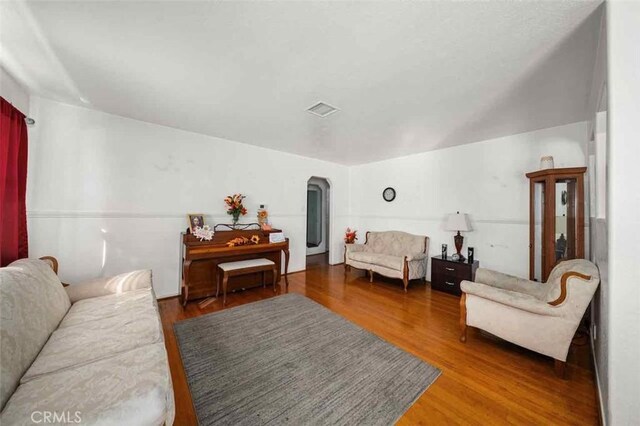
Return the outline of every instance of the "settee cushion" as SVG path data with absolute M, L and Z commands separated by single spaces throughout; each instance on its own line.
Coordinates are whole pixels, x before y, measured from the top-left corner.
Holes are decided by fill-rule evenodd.
M 84 315 L 75 312 L 74 307 L 69 312 L 66 326 L 60 328 L 53 333 L 34 362 L 21 379 L 21 383 L 26 383 L 41 375 L 86 364 L 149 344 L 163 341 L 163 336 L 155 304 L 149 300 L 152 296 L 151 289 L 144 289 L 110 296 L 104 296 L 86 300 L 97 308 L 102 304 L 122 307 L 111 310 L 102 309 L 106 316 L 98 320 L 89 320 L 77 325 L 68 325 Z M 139 305 L 135 303 L 127 305 L 124 301 L 135 300 L 147 299 L 147 303 Z M 113 298 L 122 299 L 122 303 L 118 304 Z M 145 291 L 150 297 L 141 297 Z
M 0 424 L 15 425 L 32 424 L 41 420 L 40 413 L 46 411 L 71 416 L 69 423 L 111 425 L 150 425 L 171 424 L 173 420 L 174 407 L 171 382 L 164 343 L 159 342 L 92 363 L 42 376 L 19 386 L 8 402 L 0 417 Z M 81 422 L 75 421 L 78 417 Z
M 367 235 L 367 241 L 365 245 L 365 251 L 403 257 L 426 252 L 427 237 L 415 235 L 400 231 L 385 231 L 383 232 L 369 232 Z
M 402 271 L 404 267 L 404 257 L 390 255 L 365 251 L 358 251 L 349 254 L 350 258 L 355 261 L 370 264 L 382 266 L 393 270 Z
M 7 267 L 0 269 L 0 381 L 0 409 L 3 407 L 17 386 L 21 377 L 29 367 L 69 309 L 70 301 L 59 279 L 50 267 L 44 261 L 33 259 L 24 259 L 12 263 Z

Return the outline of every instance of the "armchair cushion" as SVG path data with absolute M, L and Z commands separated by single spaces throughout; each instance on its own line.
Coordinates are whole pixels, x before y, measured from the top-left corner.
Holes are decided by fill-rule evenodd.
M 488 269 L 482 268 L 478 268 L 475 277 L 475 282 L 485 284 L 497 288 L 526 294 L 534 297 L 540 300 L 543 300 L 547 291 L 547 286 L 541 283 L 525 279 L 511 275 Z
M 65 288 L 72 303 L 84 299 L 115 294 L 119 294 L 138 289 L 147 288 L 151 288 L 152 284 L 152 275 L 151 270 L 139 270 L 121 274 L 113 277 L 104 277 L 95 279 L 82 284 L 72 285 Z

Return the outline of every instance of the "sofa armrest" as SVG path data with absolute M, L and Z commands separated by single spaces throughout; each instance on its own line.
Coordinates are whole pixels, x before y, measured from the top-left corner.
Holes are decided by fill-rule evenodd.
M 354 252 L 359 252 L 364 251 L 365 245 L 363 244 L 345 244 L 345 252 L 348 254 Z
M 67 293 L 72 303 L 84 299 L 114 294 L 118 294 L 133 290 L 152 287 L 152 270 L 138 270 L 111 277 L 105 277 L 99 278 L 83 283 L 66 287 Z
M 425 253 L 414 253 L 416 254 L 411 254 L 407 256 L 407 261 L 415 261 L 424 260 L 429 256 Z
M 562 315 L 562 310 L 551 306 L 545 302 L 538 299 L 532 296 L 514 291 L 506 290 L 481 283 L 464 280 L 461 283 L 461 290 L 465 293 L 489 300 L 518 309 L 541 315 L 558 317 Z

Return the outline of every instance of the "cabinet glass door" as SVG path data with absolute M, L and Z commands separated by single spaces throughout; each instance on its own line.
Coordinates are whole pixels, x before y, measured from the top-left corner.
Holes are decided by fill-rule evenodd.
M 559 179 L 555 181 L 555 191 L 556 195 L 555 210 L 554 236 L 555 252 L 554 264 L 562 260 L 573 259 L 577 257 L 576 249 L 578 228 L 577 230 L 577 183 L 576 179 Z
M 533 249 L 534 261 L 533 280 L 541 282 L 543 279 L 544 247 L 544 220 L 545 198 L 545 182 L 534 182 L 534 193 L 533 197 L 534 205 L 534 236 Z

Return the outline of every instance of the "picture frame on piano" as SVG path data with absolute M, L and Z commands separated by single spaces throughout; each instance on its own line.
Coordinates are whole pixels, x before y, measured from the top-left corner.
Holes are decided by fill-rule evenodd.
M 201 213 L 191 213 L 187 215 L 189 227 L 189 231 L 192 235 L 194 232 L 196 227 L 203 227 L 205 224 L 204 219 L 204 215 Z

